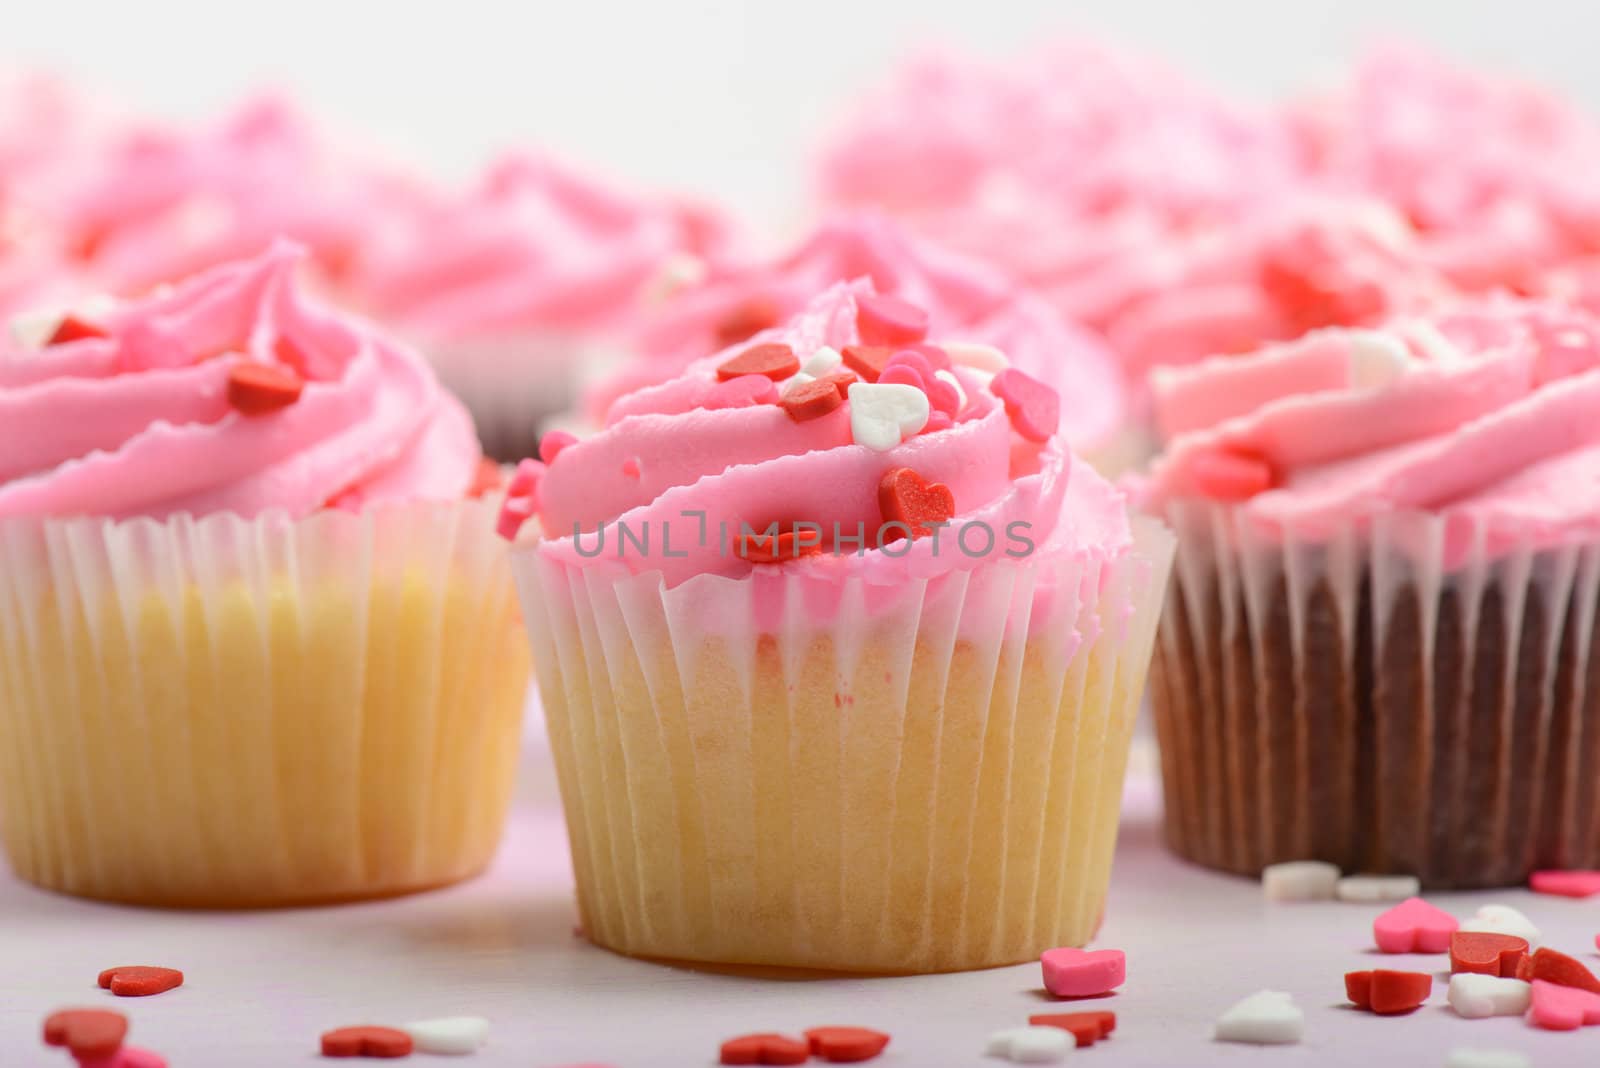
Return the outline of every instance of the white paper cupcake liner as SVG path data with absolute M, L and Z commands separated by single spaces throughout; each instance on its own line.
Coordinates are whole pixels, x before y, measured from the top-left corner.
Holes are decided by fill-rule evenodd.
M 1107 567 L 1057 560 L 993 563 L 888 589 L 777 570 L 738 581 L 704 574 L 667 590 L 658 573 L 622 577 L 604 567 L 568 568 L 525 544 L 513 554 L 570 832 L 584 929 L 595 942 L 631 955 L 876 972 L 929 972 L 1012 963 L 1091 936 L 1103 905 L 1129 738 L 1143 685 L 1171 552 L 1170 537 L 1153 523 L 1140 523 L 1137 552 Z
M 0 523 L 0 830 L 13 866 L 27 880 L 68 893 L 154 904 L 218 906 L 278 904 L 395 893 L 460 879 L 486 865 L 500 836 L 514 768 L 527 667 L 504 549 L 493 533 L 494 501 L 327 512 L 296 522 L 285 517 L 148 520 L 8 520 Z

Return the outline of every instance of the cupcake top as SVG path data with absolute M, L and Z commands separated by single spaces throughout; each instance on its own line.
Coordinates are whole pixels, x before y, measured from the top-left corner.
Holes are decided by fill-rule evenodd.
M 646 289 L 675 255 L 719 256 L 733 239 L 731 227 L 716 213 L 702 206 L 669 200 L 650 200 L 612 189 L 549 158 L 513 154 L 495 163 L 476 187 L 464 193 L 427 195 L 396 215 L 396 225 L 365 247 L 348 283 L 353 299 L 370 314 L 423 343 L 516 337 L 532 332 L 616 334 L 631 323 Z
M 1076 447 L 1091 447 L 1107 438 L 1121 423 L 1124 393 L 1113 355 L 1096 335 L 1066 322 L 1038 298 L 1020 289 L 1000 272 L 974 260 L 910 236 L 890 219 L 872 211 L 834 217 L 786 255 L 766 262 L 725 267 L 670 297 L 657 313 L 646 318 L 632 347 L 643 357 L 627 365 L 590 395 L 590 407 L 599 419 L 620 393 L 670 379 L 698 357 L 736 344 L 801 312 L 814 297 L 839 282 L 868 279 L 877 293 L 893 295 L 926 310 L 931 334 L 991 344 L 1005 352 L 1011 365 L 1057 388 L 1063 407 L 1063 432 Z
M 365 323 L 310 305 L 294 285 L 295 267 L 304 254 L 280 243 L 255 260 L 213 269 L 172 289 L 90 317 L 70 316 L 59 323 L 42 349 L 0 348 L 0 518 L 96 516 L 115 518 L 230 512 L 249 517 L 274 509 L 298 518 L 328 506 L 355 508 L 383 502 L 459 498 L 472 488 L 481 459 L 470 421 L 417 356 L 374 333 Z
M 1378 331 L 1331 329 L 1242 358 L 1220 359 L 1158 373 L 1153 381 L 1157 417 L 1172 439 L 1142 488 L 1146 504 L 1160 511 L 1176 501 L 1205 500 L 1230 503 L 1253 530 L 1316 539 L 1416 516 L 1441 519 L 1446 559 L 1458 562 L 1477 549 L 1493 553 L 1593 538 L 1600 529 L 1600 357 L 1600 321 L 1576 309 L 1503 297 L 1466 305 L 1426 318 L 1402 319 Z
M 857 577 L 882 585 L 1046 553 L 1079 559 L 1108 558 L 1129 550 L 1131 536 L 1121 494 L 1069 453 L 1058 433 L 1060 406 L 1056 391 L 1014 368 L 992 347 L 926 335 L 929 316 L 915 305 L 877 293 L 864 281 L 831 287 L 785 324 L 689 365 L 678 377 L 620 398 L 605 429 L 582 441 L 548 434 L 539 461 L 525 462 L 511 486 L 501 531 L 512 536 L 525 518 L 537 515 L 546 557 L 569 565 L 661 572 L 669 587 L 703 574 L 736 577 L 793 570 L 824 581 Z
M 1576 107 L 1538 87 L 1463 69 L 1416 50 L 1389 47 L 1370 54 L 1337 90 L 1307 96 L 1286 111 L 1311 170 L 1320 181 L 1383 198 L 1402 212 L 1419 231 L 1427 261 L 1459 285 L 1476 290 L 1501 286 L 1526 291 L 1540 271 L 1575 255 L 1600 250 L 1600 196 L 1590 178 L 1600 166 L 1600 124 Z

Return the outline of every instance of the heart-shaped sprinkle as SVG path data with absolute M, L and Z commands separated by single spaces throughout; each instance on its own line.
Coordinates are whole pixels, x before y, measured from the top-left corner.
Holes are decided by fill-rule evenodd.
M 757 296 L 746 299 L 724 314 L 717 324 L 715 331 L 718 348 L 725 348 L 743 341 L 763 330 L 773 327 L 781 321 L 782 311 L 776 302 L 769 297 Z
M 789 378 L 782 383 L 779 389 L 780 398 L 786 398 L 795 391 L 816 381 L 815 377 L 802 370 Z
M 785 379 L 800 370 L 800 364 L 791 347 L 782 343 L 765 343 L 752 346 L 718 366 L 717 373 L 720 380 L 725 381 L 749 375 L 759 375 L 774 381 Z
M 1275 477 L 1271 465 L 1263 459 L 1234 448 L 1204 449 L 1192 455 L 1189 462 L 1189 471 L 1197 489 L 1204 496 L 1217 501 L 1239 501 L 1246 500 L 1273 487 Z
M 324 1033 L 321 1037 L 321 1052 L 324 1057 L 340 1057 L 396 1058 L 410 1056 L 415 1046 L 410 1035 L 398 1029 L 374 1026 L 357 1026 L 342 1028 Z
M 929 415 L 928 421 L 924 428 L 922 433 L 934 433 L 947 430 L 954 426 L 954 420 L 943 411 L 932 410 Z
M 78 1068 L 167 1068 L 167 1060 L 160 1055 L 145 1049 L 125 1045 L 108 1057 L 77 1058 Z
M 1078 1049 L 1091 1046 L 1096 1042 L 1107 1037 L 1115 1030 L 1116 1018 L 1114 1013 L 1106 1011 L 1095 1011 L 1061 1014 L 1041 1014 L 1029 1016 L 1029 1025 L 1055 1027 L 1069 1032 L 1074 1035 Z
M 1458 931 L 1450 937 L 1449 950 L 1452 973 L 1474 973 L 1503 977 L 1515 977 L 1521 960 L 1527 956 L 1530 947 L 1525 939 L 1514 936 L 1480 932 Z
M 490 458 L 482 457 L 475 471 L 473 481 L 469 486 L 466 496 L 472 499 L 478 499 L 497 491 L 504 482 L 503 472 L 499 464 Z
M 412 1038 L 416 1052 L 438 1055 L 461 1055 L 473 1053 L 486 1044 L 489 1030 L 489 1021 L 481 1017 L 469 1016 L 458 1016 L 407 1023 L 402 1029 Z
M 1001 350 L 991 345 L 971 342 L 954 342 L 944 341 L 940 346 L 954 365 L 966 367 L 986 374 L 995 375 L 1008 368 L 1010 362 Z
M 786 391 L 779 404 L 794 422 L 806 422 L 826 415 L 838 408 L 845 402 L 835 381 L 825 378 L 809 381 L 796 388 Z
M 1539 979 L 1532 981 L 1528 1021 L 1535 1026 L 1550 1030 L 1575 1030 L 1583 1026 L 1600 1024 L 1600 994 Z
M 839 368 L 842 363 L 842 356 L 840 352 L 828 346 L 821 346 L 803 361 L 800 369 L 803 373 L 819 378 Z
M 825 381 L 833 383 L 843 396 L 847 396 L 848 386 L 860 380 L 856 374 L 848 369 L 838 368 L 820 377 L 817 381 Z
M 304 381 L 290 368 L 247 360 L 235 363 L 230 369 L 227 385 L 227 398 L 231 407 L 245 416 L 254 417 L 274 413 L 290 406 L 299 400 L 304 388 Z
M 46 341 L 46 346 L 54 346 L 92 338 L 105 338 L 109 336 L 107 331 L 95 324 L 72 314 L 68 314 L 62 317 Z
M 885 472 L 879 483 L 878 500 L 884 524 L 899 523 L 910 529 L 912 539 L 933 535 L 937 526 L 948 522 L 955 514 L 953 494 L 947 485 L 928 481 L 910 467 L 898 467 Z M 904 538 L 905 532 L 897 528 L 887 528 L 880 535 L 885 544 Z
M 954 374 L 947 370 L 936 370 L 932 378 L 924 384 L 933 408 L 944 413 L 953 419 L 964 410 L 967 400 L 965 391 Z
M 1447 1056 L 1444 1068 L 1532 1068 L 1532 1061 L 1520 1052 L 1505 1050 L 1466 1048 L 1453 1049 Z
M 893 357 L 895 350 L 889 347 L 873 346 L 846 346 L 842 351 L 843 366 L 857 375 L 864 381 L 871 383 L 875 382 Z
M 1285 862 L 1268 866 L 1263 869 L 1261 878 L 1264 896 L 1268 901 L 1279 902 L 1333 901 L 1340 874 L 1337 866 L 1324 862 L 1310 860 Z
M 921 390 L 908 385 L 857 382 L 848 387 L 848 398 L 850 403 L 852 437 L 855 443 L 877 451 L 887 451 L 899 445 L 903 439 L 915 436 L 927 423 L 930 409 L 927 395 Z
M 926 381 L 919 371 L 907 364 L 891 362 L 878 377 L 877 382 L 881 384 L 904 384 L 920 390 L 926 390 Z
M 720 1063 L 724 1065 L 792 1065 L 803 1064 L 809 1059 L 811 1050 L 808 1042 L 778 1034 L 764 1033 L 741 1036 L 725 1041 L 720 1048 Z
M 127 966 L 103 970 L 98 977 L 99 986 L 117 996 L 141 997 L 164 993 L 182 985 L 184 978 L 182 971 L 164 967 Z
M 1091 951 L 1068 947 L 1046 950 L 1041 956 L 1044 986 L 1051 995 L 1060 998 L 1076 998 L 1097 996 L 1108 993 L 1126 981 L 1126 960 L 1123 950 L 1109 949 Z
M 1510 906 L 1497 904 L 1481 906 L 1473 917 L 1462 923 L 1460 929 L 1464 931 L 1496 933 L 1512 935 L 1525 939 L 1531 947 L 1537 947 L 1540 940 L 1540 932 L 1522 912 Z
M 891 1036 L 882 1032 L 860 1027 L 819 1027 L 806 1030 L 805 1035 L 813 1054 L 831 1063 L 859 1063 L 875 1058 L 886 1048 Z
M 1379 970 L 1349 972 L 1345 976 L 1347 998 L 1359 1008 L 1381 1015 L 1396 1015 L 1410 1012 L 1421 1006 L 1431 994 L 1433 978 L 1429 973 Z
M 1015 431 L 1026 439 L 1037 442 L 1045 441 L 1058 431 L 1060 422 L 1060 400 L 1057 391 L 1013 367 L 997 373 L 989 384 L 990 390 L 1003 401 L 1008 416 Z
M 753 564 L 778 563 L 821 554 L 822 550 L 820 531 L 808 528 L 781 531 L 772 535 L 763 532 L 741 533 L 737 538 L 734 546 L 736 554 Z
M 1373 923 L 1374 940 L 1383 953 L 1437 953 L 1449 951 L 1450 937 L 1460 928 L 1456 918 L 1419 898 L 1413 897 L 1382 913 Z
M 1600 994 L 1600 980 L 1582 963 L 1570 956 L 1546 947 L 1519 961 L 1516 977 L 1525 981 L 1544 981 Z
M 1216 1040 L 1263 1045 L 1294 1044 L 1302 1039 L 1304 1027 L 1304 1012 L 1294 1004 L 1291 994 L 1269 990 L 1256 993 L 1236 1003 L 1216 1021 L 1214 1032 Z
M 45 1019 L 42 1038 L 47 1045 L 58 1047 L 66 1047 L 75 1058 L 84 1059 L 111 1056 L 121 1047 L 128 1030 L 128 1019 L 122 1013 L 97 1009 L 69 1009 L 56 1012 Z
M 496 531 L 499 536 L 508 541 L 515 541 L 523 526 L 535 514 L 536 506 L 532 499 L 524 498 L 508 497 L 502 506 L 497 520 Z
M 915 348 L 903 348 L 895 351 L 885 368 L 886 371 L 897 366 L 903 366 L 916 370 L 918 379 L 924 381 L 933 377 L 935 369 L 927 357 Z
M 926 311 L 900 298 L 881 294 L 860 294 L 856 298 L 858 332 L 863 342 L 869 345 L 907 345 L 921 341 L 926 335 L 928 328 L 928 315 Z
M 1531 874 L 1529 881 L 1530 889 L 1539 893 L 1577 898 L 1585 898 L 1600 894 L 1600 872 L 1568 870 L 1564 871 L 1538 871 Z
M 1447 997 L 1450 1005 L 1457 1015 L 1467 1018 L 1484 1018 L 1492 1016 L 1520 1016 L 1527 1011 L 1531 989 L 1530 983 L 1518 979 L 1471 973 L 1459 973 L 1451 976 Z
M 557 430 L 551 430 L 540 439 L 538 448 L 540 460 L 547 465 L 553 464 L 560 453 L 570 446 L 578 443 L 576 436 L 568 432 Z
M 761 375 L 751 374 L 723 381 L 710 388 L 701 406 L 708 410 L 734 409 L 774 403 L 779 399 L 777 385 L 770 379 Z
M 924 342 L 906 345 L 900 348 L 899 352 L 911 353 L 920 357 L 928 364 L 930 371 L 950 370 L 954 364 L 947 352 L 940 346 Z
M 985 1049 L 986 1055 L 1005 1059 L 1015 1063 L 1057 1063 L 1064 1060 L 1075 1044 L 1074 1036 L 1062 1029 L 1047 1027 L 1014 1028 L 992 1033 L 989 1037 Z
M 1341 878 L 1336 886 L 1336 896 L 1340 901 L 1367 903 L 1402 901 L 1415 896 L 1420 892 L 1420 880 L 1414 876 L 1354 875 Z

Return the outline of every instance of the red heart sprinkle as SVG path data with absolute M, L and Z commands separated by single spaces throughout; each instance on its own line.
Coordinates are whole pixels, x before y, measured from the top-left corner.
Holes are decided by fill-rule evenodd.
M 847 369 L 839 368 L 816 380 L 834 383 L 842 397 L 848 398 L 848 386 L 860 380 L 855 373 Z
M 758 332 L 773 327 L 781 321 L 782 313 L 776 302 L 766 297 L 757 296 L 747 299 L 726 313 L 716 326 L 717 347 L 725 348 L 746 340 Z
M 498 463 L 486 457 L 480 459 L 474 478 L 467 492 L 468 498 L 477 499 L 490 494 L 499 489 L 503 481 L 503 473 Z
M 182 985 L 184 978 L 182 971 L 165 967 L 128 966 L 103 970 L 98 977 L 99 986 L 117 996 L 141 997 L 163 993 Z
M 735 549 L 737 555 L 751 563 L 758 564 L 782 562 L 821 554 L 822 550 L 820 531 L 808 528 L 796 530 L 783 530 L 772 536 L 762 532 L 741 533 L 736 540 Z
M 1220 449 L 1197 453 L 1191 460 L 1191 474 L 1200 492 L 1207 497 L 1223 501 L 1241 501 L 1272 488 L 1275 483 L 1274 473 L 1269 463 L 1263 459 L 1236 449 Z
M 569 446 L 577 443 L 577 438 L 572 434 L 564 431 L 554 430 L 547 433 L 539 440 L 539 459 L 547 465 L 553 464 L 560 453 Z
M 259 416 L 276 412 L 293 404 L 300 398 L 304 385 L 303 379 L 291 369 L 253 361 L 242 361 L 234 364 L 230 370 L 227 388 L 228 401 L 234 409 L 247 416 Z
M 762 375 L 774 381 L 786 379 L 799 371 L 800 363 L 789 345 L 781 343 L 765 343 L 750 347 L 731 359 L 724 361 L 718 368 L 718 379 L 725 381 L 747 375 Z
M 773 381 L 763 375 L 750 374 L 720 382 L 710 388 L 701 406 L 708 410 L 716 410 L 749 407 L 775 402 L 778 398 L 778 390 Z
M 128 1030 L 128 1019 L 120 1012 L 97 1009 L 69 1009 L 52 1013 L 45 1021 L 43 1035 L 45 1044 L 57 1047 L 65 1046 L 75 1058 L 107 1057 L 115 1053 L 121 1046 Z
M 1449 949 L 1451 973 L 1475 973 L 1507 978 L 1514 978 L 1522 961 L 1528 953 L 1529 945 L 1525 939 L 1515 936 L 1484 932 L 1471 932 L 1457 931 L 1451 935 Z
M 890 1040 L 890 1035 L 878 1031 L 857 1027 L 820 1027 L 809 1029 L 805 1032 L 812 1053 L 831 1063 L 856 1063 L 873 1059 L 885 1049 Z
M 925 310 L 893 296 L 879 294 L 863 294 L 856 297 L 858 331 L 863 342 L 869 345 L 906 345 L 920 342 L 928 332 L 928 316 Z
M 724 1041 L 720 1048 L 720 1063 L 724 1065 L 796 1065 L 805 1063 L 809 1059 L 811 1050 L 809 1043 L 777 1034 L 751 1034 Z
M 875 383 L 893 357 L 895 350 L 887 347 L 861 345 L 863 346 L 845 346 L 841 353 L 843 365 L 868 383 Z
M 1043 1014 L 1030 1016 L 1029 1025 L 1055 1027 L 1072 1032 L 1079 1048 L 1091 1046 L 1097 1041 L 1108 1036 L 1115 1030 L 1116 1018 L 1114 1013 L 1107 1011 L 1085 1012 L 1061 1014 Z
M 792 389 L 780 399 L 780 405 L 794 422 L 805 422 L 825 416 L 842 405 L 844 400 L 837 383 L 827 378 L 821 378 Z
M 413 1039 L 406 1032 L 390 1028 L 373 1026 L 358 1026 L 342 1028 L 324 1033 L 321 1037 L 321 1052 L 324 1057 L 349 1057 L 398 1058 L 410 1055 L 413 1050 Z
M 945 523 L 955 515 L 953 493 L 946 484 L 929 482 L 911 468 L 901 467 L 886 472 L 880 481 L 878 493 L 881 514 L 885 524 L 902 523 L 911 529 L 913 539 L 934 533 L 932 524 Z M 887 529 L 880 535 L 884 543 L 891 543 L 905 536 L 899 529 Z
M 110 335 L 101 327 L 70 314 L 63 317 L 46 342 L 47 347 L 92 338 L 105 338 Z
M 1060 400 L 1056 390 L 1014 368 L 1006 368 L 990 381 L 990 390 L 1002 400 L 1013 427 L 1023 438 L 1042 443 L 1058 431 L 1060 423 Z
M 1600 892 L 1600 872 L 1594 871 L 1567 870 L 1562 871 L 1536 871 L 1530 876 L 1529 885 L 1533 891 L 1545 894 L 1578 898 L 1587 898 Z
M 1348 999 L 1358 1007 L 1380 1015 L 1395 1015 L 1410 1012 L 1425 1002 L 1431 993 L 1433 977 L 1428 973 L 1379 970 L 1350 972 L 1344 976 Z
M 1542 980 L 1559 985 L 1600 993 L 1600 982 L 1587 967 L 1574 958 L 1549 948 L 1541 948 L 1530 956 L 1520 959 L 1515 977 L 1524 981 Z

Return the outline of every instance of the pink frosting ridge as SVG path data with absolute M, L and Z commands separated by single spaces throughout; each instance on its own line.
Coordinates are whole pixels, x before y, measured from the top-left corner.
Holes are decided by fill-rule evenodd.
M 1172 439 L 1141 488 L 1145 504 L 1159 512 L 1173 502 L 1192 499 L 1232 501 L 1238 516 L 1262 533 L 1319 541 L 1385 518 L 1421 516 L 1442 522 L 1445 561 L 1455 565 L 1477 550 L 1489 553 L 1593 541 L 1600 526 L 1600 321 L 1571 307 L 1498 297 L 1388 324 L 1381 330 L 1329 329 L 1242 358 L 1218 359 L 1156 375 L 1153 385 L 1157 416 Z
M 382 502 L 460 498 L 472 485 L 480 456 L 469 417 L 416 355 L 385 340 L 361 322 L 308 303 L 295 286 L 295 270 L 304 253 L 281 242 L 254 260 L 215 268 L 164 293 L 123 305 L 92 325 L 106 334 L 32 350 L 0 349 L 0 517 L 93 515 L 114 518 L 231 512 L 248 517 L 272 510 L 300 517 L 332 504 L 351 509 Z M 267 414 L 246 414 L 230 401 L 230 378 L 248 363 L 290 370 L 305 383 L 297 401 Z
M 423 344 L 514 337 L 546 332 L 616 335 L 632 322 L 646 288 L 673 254 L 720 257 L 738 244 L 734 228 L 723 216 L 703 205 L 666 198 L 650 199 L 617 190 L 548 157 L 513 153 L 495 163 L 473 190 L 429 194 L 398 214 L 395 225 L 364 248 L 348 282 L 353 300 L 368 312 Z
M 1039 298 L 1021 289 L 1003 273 L 973 259 L 911 236 L 887 216 L 868 211 L 840 215 L 826 222 L 790 251 L 771 261 L 724 266 L 698 284 L 672 295 L 656 313 L 645 318 L 631 348 L 642 356 L 599 385 L 588 397 L 588 407 L 598 420 L 621 394 L 674 377 L 696 358 L 741 341 L 802 311 L 814 297 L 838 282 L 867 278 L 878 292 L 898 296 L 928 311 L 933 334 L 991 344 L 1003 350 L 1014 366 L 1055 387 L 1062 398 L 1064 432 L 1075 448 L 1087 449 L 1103 442 L 1120 426 L 1124 413 L 1124 391 L 1114 357 L 1101 338 L 1064 320 Z
M 550 559 L 574 567 L 622 567 L 637 573 L 660 571 L 669 587 L 701 575 L 773 577 L 797 573 L 826 581 L 859 578 L 881 586 L 993 564 L 1010 548 L 1032 555 L 1007 537 L 1016 522 L 1034 550 L 1053 559 L 1110 560 L 1131 551 L 1132 540 L 1122 494 L 1069 452 L 1058 435 L 1036 442 L 1020 436 L 981 372 L 954 365 L 967 399 L 950 426 L 922 431 L 883 451 L 854 443 L 851 415 L 857 394 L 820 417 L 797 422 L 777 403 L 707 408 L 719 392 L 718 370 L 738 349 L 694 361 L 676 377 L 620 399 L 605 430 L 561 448 L 548 465 L 526 463 L 510 492 L 528 494 L 546 539 L 537 548 Z M 875 548 L 883 518 L 878 489 L 886 472 L 908 467 L 928 481 L 947 485 L 955 503 L 951 526 L 940 534 Z M 859 342 L 858 301 L 872 292 L 869 282 L 838 284 L 815 298 L 792 320 L 751 340 L 754 344 L 786 343 L 802 361 L 825 346 L 839 350 Z M 796 521 L 820 523 L 830 541 L 835 523 L 847 537 L 865 532 L 867 544 L 840 543 L 836 552 L 767 564 L 748 562 L 729 547 L 746 523 L 753 531 Z M 977 523 L 994 533 L 993 550 L 969 554 L 958 549 L 961 528 Z M 652 538 L 649 550 L 618 549 L 618 523 Z M 607 539 L 597 554 L 594 533 L 604 525 Z M 985 540 L 973 535 L 967 544 L 976 551 Z

